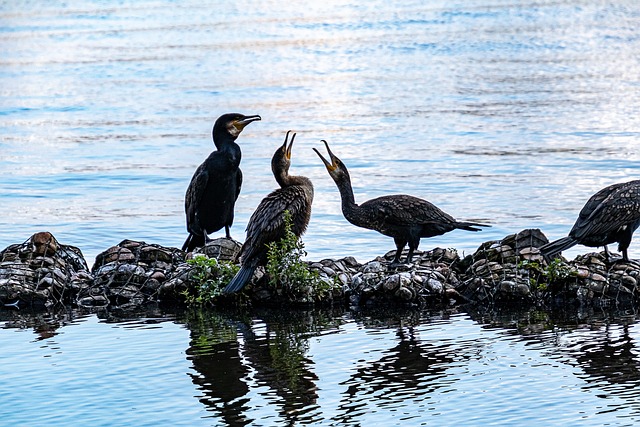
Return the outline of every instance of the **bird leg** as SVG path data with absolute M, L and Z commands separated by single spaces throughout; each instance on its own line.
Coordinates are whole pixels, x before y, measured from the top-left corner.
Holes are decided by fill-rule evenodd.
M 397 249 L 396 252 L 394 259 L 391 263 L 390 266 L 394 267 L 397 266 L 403 265 L 403 264 L 400 260 L 401 255 L 404 248 L 407 242 L 400 239 L 394 239 L 395 244 Z
M 227 225 L 225 225 L 225 229 L 226 237 L 227 239 L 231 239 L 232 241 L 232 238 L 230 234 L 230 227 Z
M 406 262 L 407 264 L 411 264 L 414 250 L 415 249 L 411 246 L 409 246 L 409 251 L 407 255 Z
M 402 265 L 401 261 L 400 263 L 400 258 L 402 250 L 402 248 L 397 248 L 396 253 L 392 262 L 391 262 L 390 266 L 395 266 Z

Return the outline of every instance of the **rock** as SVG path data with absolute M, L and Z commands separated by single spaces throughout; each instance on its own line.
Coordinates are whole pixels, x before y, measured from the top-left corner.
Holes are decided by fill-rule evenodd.
M 376 261 L 372 261 L 366 264 L 365 264 L 363 268 L 362 267 L 362 272 L 366 274 L 376 273 L 380 273 L 384 271 L 386 269 L 385 268 L 380 262 Z
M 216 259 L 222 261 L 234 261 L 239 252 L 242 244 L 232 239 L 222 238 L 218 238 L 210 241 L 204 247 L 195 249 L 191 256 L 198 254 L 203 254 L 210 258 Z
M 34 234 L 31 238 L 32 250 L 33 254 L 38 255 L 47 255 L 51 256 L 55 254 L 58 248 L 58 244 L 52 234 L 48 232 L 39 232 Z
M 89 273 L 86 263 L 79 249 L 71 246 L 60 244 L 50 232 L 40 232 L 34 234 L 24 243 L 11 245 L 0 252 L 0 304 L 10 304 L 19 307 L 29 306 L 34 307 L 42 307 L 60 303 L 66 304 L 75 302 L 75 298 L 82 289 L 88 288 L 92 285 L 93 279 Z
M 538 229 L 529 229 L 481 244 L 474 253 L 461 260 L 455 249 L 436 248 L 415 254 L 414 263 L 390 267 L 395 250 L 361 265 L 352 257 L 306 263 L 324 285 L 323 295 L 314 295 L 315 290 L 302 284 L 295 295 L 288 295 L 286 290 L 270 288 L 264 268 L 257 269 L 248 292 L 236 301 L 256 304 L 289 303 L 345 303 L 356 305 L 402 304 L 410 306 L 449 303 L 471 303 L 487 306 L 497 303 L 552 305 L 561 301 L 586 307 L 638 302 L 640 267 L 634 263 L 619 262 L 612 264 L 600 253 L 586 253 L 569 262 L 563 259 L 547 264 L 538 248 L 548 240 Z M 199 253 L 225 261 L 235 259 L 241 244 L 230 239 L 217 239 L 192 253 L 186 254 L 178 249 L 128 240 L 106 250 L 98 255 L 90 272 L 79 248 L 60 244 L 49 232 L 35 234 L 24 243 L 11 245 L 0 253 L 0 303 L 39 306 L 61 303 L 90 307 L 114 307 L 133 308 L 149 302 L 177 303 L 185 301 L 184 292 L 199 285 L 193 266 L 187 261 Z
M 94 287 L 100 290 L 103 296 L 109 299 L 111 306 L 126 307 L 140 305 L 147 302 L 157 301 L 161 298 L 161 294 L 165 296 L 169 295 L 169 288 L 175 291 L 179 280 L 174 281 L 171 287 L 163 287 L 163 283 L 176 272 L 178 265 L 186 262 L 184 252 L 174 248 L 167 248 L 157 245 L 128 240 L 124 240 L 118 245 L 110 248 L 96 256 L 96 260 L 92 270 L 95 280 Z

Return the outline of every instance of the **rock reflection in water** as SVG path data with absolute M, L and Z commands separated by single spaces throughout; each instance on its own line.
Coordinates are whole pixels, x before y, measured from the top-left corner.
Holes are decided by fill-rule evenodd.
M 609 311 L 599 311 L 575 312 L 570 310 L 559 312 L 551 312 L 530 310 L 521 312 L 495 313 L 475 313 L 471 316 L 486 327 L 506 329 L 532 343 L 542 343 L 552 357 L 561 358 L 564 362 L 578 367 L 582 372 L 579 376 L 587 385 L 583 388 L 597 390 L 597 395 L 604 399 L 614 397 L 620 398 L 625 402 L 624 406 L 635 414 L 640 414 L 640 344 L 632 332 L 634 325 L 638 318 L 638 313 L 620 312 L 613 309 Z M 606 410 L 614 411 L 623 408 L 610 404 Z

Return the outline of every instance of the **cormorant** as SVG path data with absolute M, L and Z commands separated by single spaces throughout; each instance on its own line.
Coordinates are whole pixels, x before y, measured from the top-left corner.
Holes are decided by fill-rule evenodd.
M 489 225 L 470 222 L 462 222 L 458 221 L 428 201 L 408 195 L 391 195 L 379 197 L 365 202 L 360 205 L 355 203 L 350 176 L 346 167 L 341 160 L 332 153 L 327 142 L 322 140 L 325 145 L 331 161 L 327 161 L 315 147 L 314 149 L 325 165 L 329 174 L 336 184 L 341 195 L 343 216 L 351 223 L 360 227 L 377 231 L 394 239 L 397 250 L 392 264 L 399 264 L 402 251 L 408 242 L 409 247 L 406 262 L 411 263 L 414 251 L 418 248 L 421 237 L 430 237 L 440 235 L 455 229 L 461 229 L 471 231 L 481 231 L 476 227 L 484 227 Z
M 635 180 L 630 182 L 613 184 L 598 191 L 585 204 L 568 236 L 546 244 L 540 247 L 540 251 L 547 259 L 577 244 L 592 247 L 604 246 L 605 252 L 609 261 L 609 253 L 607 245 L 615 242 L 619 243 L 618 250 L 622 252 L 624 261 L 629 261 L 627 250 L 630 244 L 634 232 L 640 225 L 640 180 Z
M 210 240 L 208 235 L 225 227 L 226 237 L 231 238 L 229 229 L 233 222 L 235 202 L 240 192 L 242 181 L 242 173 L 239 167 L 241 159 L 241 150 L 235 141 L 244 128 L 250 123 L 262 119 L 259 115 L 246 116 L 238 113 L 228 113 L 219 117 L 213 126 L 212 137 L 217 150 L 212 152 L 208 157 L 196 170 L 187 189 L 185 197 L 185 207 L 187 227 L 189 234 L 181 250 L 189 252 L 196 248 L 204 245 Z
M 291 230 L 298 238 L 305 232 L 310 219 L 312 202 L 314 194 L 313 185 L 307 177 L 289 175 L 288 171 L 291 163 L 291 151 L 296 134 L 294 133 L 288 146 L 288 138 L 291 131 L 287 131 L 283 145 L 274 153 L 271 163 L 272 171 L 276 180 L 280 187 L 269 194 L 261 201 L 249 220 L 246 231 L 246 239 L 238 256 L 241 261 L 241 269 L 225 288 L 223 293 L 231 293 L 239 291 L 250 281 L 257 266 L 265 264 L 267 259 L 267 244 L 278 241 L 285 236 L 285 226 L 284 219 L 285 211 L 289 210 L 291 217 Z

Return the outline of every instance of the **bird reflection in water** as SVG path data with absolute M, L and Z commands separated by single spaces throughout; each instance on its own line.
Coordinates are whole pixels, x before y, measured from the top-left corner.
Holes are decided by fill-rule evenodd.
M 229 425 L 247 425 L 256 421 L 249 418 L 249 391 L 265 387 L 269 390 L 262 396 L 268 401 L 276 400 L 279 416 L 293 424 L 301 422 L 312 422 L 321 418 L 317 401 L 317 376 L 311 369 L 313 362 L 307 357 L 309 337 L 316 335 L 332 321 L 305 312 L 287 312 L 283 314 L 272 312 L 254 319 L 222 315 L 210 312 L 192 313 L 193 319 L 188 321 L 191 332 L 191 345 L 187 352 L 197 374 L 192 374 L 192 380 L 204 392 L 200 400 L 211 411 L 219 413 L 220 417 Z M 332 315 L 325 318 L 336 319 Z

